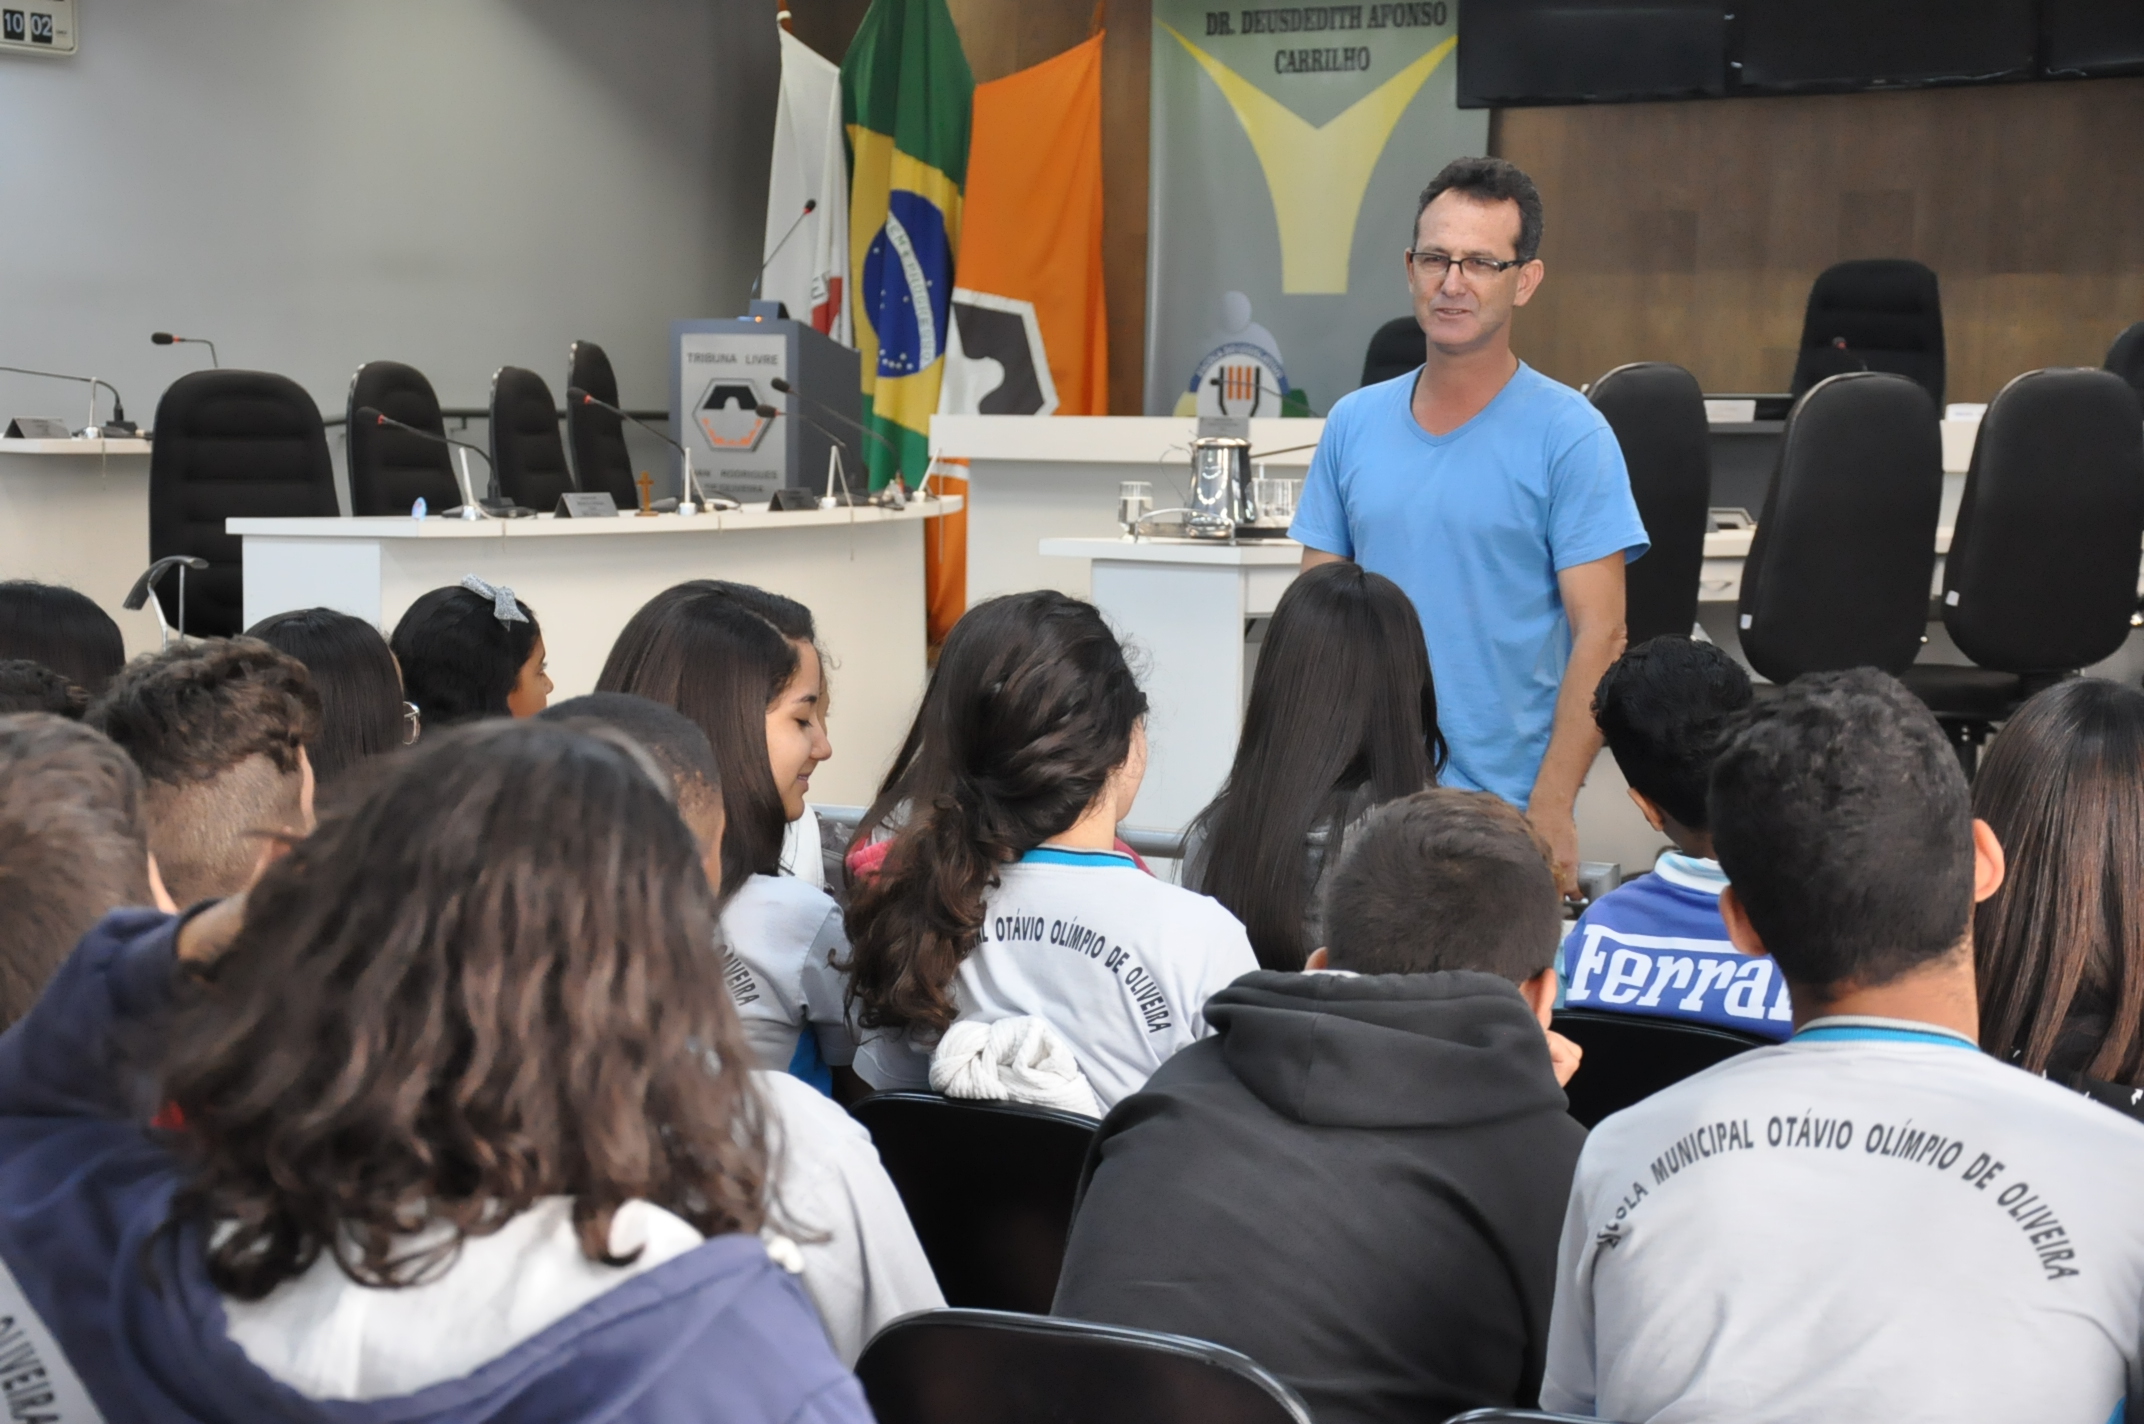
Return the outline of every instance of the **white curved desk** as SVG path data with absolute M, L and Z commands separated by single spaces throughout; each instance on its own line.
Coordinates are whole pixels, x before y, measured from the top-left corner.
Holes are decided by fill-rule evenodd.
M 440 518 L 230 519 L 225 527 L 245 542 L 244 620 L 248 626 L 273 613 L 321 605 L 352 613 L 389 632 L 416 597 L 473 573 L 512 588 L 538 614 L 557 701 L 592 690 L 612 643 L 632 614 L 656 592 L 692 578 L 721 578 L 751 583 L 811 607 L 831 664 L 829 732 L 836 753 L 814 779 L 814 800 L 867 803 L 906 730 L 925 681 L 923 521 L 960 507 L 949 499 L 893 510 L 873 508 L 564 520 L 549 518 L 465 522 Z

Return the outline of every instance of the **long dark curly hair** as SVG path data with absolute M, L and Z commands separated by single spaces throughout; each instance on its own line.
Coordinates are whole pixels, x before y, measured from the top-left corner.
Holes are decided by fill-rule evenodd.
M 584 1256 L 609 1264 L 612 1215 L 634 1198 L 665 1207 L 707 1234 L 756 1231 L 763 1222 L 766 1166 L 762 1107 L 749 1081 L 750 1056 L 714 960 L 714 902 L 692 837 L 672 808 L 661 771 L 622 735 L 535 722 L 487 721 L 428 738 L 408 756 L 382 763 L 370 790 L 270 868 L 250 893 L 242 929 L 179 1011 L 164 1055 L 163 1092 L 185 1123 L 174 1139 L 192 1170 L 171 1217 L 203 1231 L 212 1281 L 230 1296 L 257 1300 L 328 1252 L 351 1278 L 366 1286 L 410 1286 L 451 1265 L 463 1239 L 490 1233 L 543 1196 L 569 1195 Z
M 958 1015 L 952 988 L 960 964 L 978 943 L 986 891 L 997 884 L 1001 868 L 1074 824 L 1126 760 L 1147 704 L 1114 633 L 1091 605 L 1047 589 L 991 599 L 968 611 L 949 634 L 916 721 L 875 810 L 882 819 L 888 798 L 907 799 L 909 809 L 880 869 L 853 888 L 845 920 L 851 945 L 849 998 L 863 1026 L 944 1030 Z

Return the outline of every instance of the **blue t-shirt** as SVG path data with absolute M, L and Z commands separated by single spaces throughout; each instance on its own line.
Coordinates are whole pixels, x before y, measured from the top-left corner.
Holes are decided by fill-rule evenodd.
M 1436 689 L 1439 725 L 1451 752 L 1444 783 L 1494 793 L 1523 809 L 1550 740 L 1558 691 L 1572 642 L 1557 580 L 1559 571 L 1620 552 L 1634 560 L 1648 547 L 1619 445 L 1605 420 L 1584 397 L 1521 363 L 1509 382 L 1473 420 L 1442 436 L 1428 434 L 1410 412 L 1416 373 L 1360 389 L 1334 404 L 1306 480 L 1290 535 L 1310 548 L 1341 555 L 1394 580 L 1410 595 L 1423 624 Z
M 1670 852 L 1662 856 L 1652 871 L 1596 900 L 1572 927 L 1558 956 L 1564 1006 L 1697 1021 L 1784 1041 L 1792 1031 L 1789 994 L 1771 959 L 1743 955 L 1730 941 L 1717 902 L 1728 882 L 1716 862 Z

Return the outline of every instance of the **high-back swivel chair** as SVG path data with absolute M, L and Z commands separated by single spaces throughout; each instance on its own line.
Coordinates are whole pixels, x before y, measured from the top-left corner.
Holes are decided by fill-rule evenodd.
M 352 377 L 347 403 L 346 425 L 349 489 L 354 516 L 406 515 L 420 497 L 434 514 L 457 506 L 463 501 L 452 463 L 452 451 L 445 445 L 357 414 L 366 407 L 444 438 L 444 422 L 433 386 L 419 370 L 396 361 L 373 361 L 359 367 Z
M 2103 368 L 2121 377 L 2144 400 L 2144 320 L 2128 326 L 2109 347 Z
M 948 1304 L 1047 1314 L 1056 1292 L 1081 1172 L 1097 1123 L 1079 1116 L 1040 1107 L 949 1099 L 926 1093 L 894 1092 L 870 1095 L 851 1107 L 852 1115 L 866 1127 L 903 1202 Z
M 1626 626 L 1630 646 L 1660 635 L 1688 636 L 1695 625 L 1711 477 L 1710 438 L 1701 389 L 1692 374 L 1675 364 L 1649 362 L 1619 365 L 1591 385 L 1588 396 L 1612 428 L 1623 454 L 1634 499 L 1651 544 L 1646 553 L 1626 568 Z
M 1590 1009 L 1567 1009 L 1556 1012 L 1551 1026 L 1581 1047 L 1585 1068 L 1566 1085 L 1569 1115 L 1590 1130 L 1607 1116 L 1631 1106 L 1680 1081 L 1750 1049 L 1767 1046 L 1772 1040 L 1699 1022 Z
M 1946 383 L 1946 352 L 1937 275 L 1925 265 L 1908 259 L 1873 259 L 1838 263 L 1818 276 L 1811 289 L 1791 392 L 1797 398 L 1827 376 L 1854 371 L 1887 372 L 1906 376 L 1921 385 L 1940 409 Z
M 1365 386 L 1389 380 L 1407 373 L 1423 364 L 1425 353 L 1424 334 L 1415 317 L 1411 314 L 1385 322 L 1374 334 L 1366 350 L 1361 384 Z
M 2114 654 L 2131 632 L 2144 531 L 2144 414 L 2126 383 L 2106 369 L 2071 368 L 2033 371 L 2015 377 L 1995 396 L 1980 424 L 1944 570 L 1941 616 L 1952 640 L 1975 666 L 1915 665 L 1903 675 L 1907 685 L 1936 711 L 1970 772 L 1987 732 L 2036 690 Z
M 568 397 L 566 426 L 575 477 L 582 490 L 607 492 L 621 509 L 638 508 L 638 491 L 621 418 L 609 411 L 583 404 Z M 575 341 L 570 348 L 568 384 L 614 406 L 619 404 L 617 382 L 606 353 L 593 341 Z
M 1241 1353 L 1185 1337 L 1105 1324 L 992 1311 L 955 1309 L 914 1313 L 888 1324 L 872 1339 L 856 1363 L 856 1374 L 879 1424 L 1252 1424 L 1311 1424 L 1307 1407 L 1295 1392 Z
M 1741 648 L 1751 668 L 1780 684 L 1807 672 L 1873 666 L 1898 675 L 1914 661 L 1926 632 L 1942 486 L 1940 433 L 1933 402 L 1924 388 L 1900 375 L 1858 372 L 1826 378 L 1789 411 L 1777 465 L 1744 568 L 1738 607 Z
M 176 555 L 205 558 L 209 567 L 192 574 L 181 628 L 176 579 L 165 579 L 156 590 L 168 620 L 183 633 L 198 636 L 234 636 L 244 629 L 241 537 L 226 532 L 225 520 L 235 517 L 336 517 L 339 511 L 323 420 L 310 394 L 288 377 L 260 371 L 214 369 L 182 375 L 165 390 L 156 412 L 149 478 L 149 553 L 152 561 Z
M 513 503 L 540 512 L 550 512 L 557 504 L 560 495 L 576 491 L 560 434 L 558 412 L 547 383 L 535 371 L 509 366 L 498 369 L 492 381 L 490 408 L 490 442 L 494 471 L 502 495 Z

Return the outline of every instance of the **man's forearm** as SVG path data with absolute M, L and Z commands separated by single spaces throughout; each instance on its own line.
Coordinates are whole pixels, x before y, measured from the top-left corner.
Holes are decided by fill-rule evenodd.
M 1571 812 L 1579 790 L 1602 745 L 1602 737 L 1592 716 L 1591 701 L 1600 678 L 1623 650 L 1624 637 L 1621 627 L 1575 632 L 1573 646 L 1559 691 L 1551 737 L 1529 798 L 1529 810 Z

